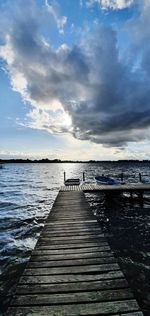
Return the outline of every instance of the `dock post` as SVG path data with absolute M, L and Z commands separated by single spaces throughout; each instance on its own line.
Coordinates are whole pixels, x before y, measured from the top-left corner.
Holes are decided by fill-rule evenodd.
M 83 183 L 85 180 L 85 172 L 83 172 Z
M 133 203 L 133 193 L 134 192 L 130 191 L 130 202 Z
M 139 202 L 141 207 L 143 207 L 143 191 L 141 192 L 139 192 Z
M 66 172 L 64 172 L 64 184 L 66 180 Z
M 139 175 L 139 181 L 142 182 L 142 176 L 140 172 Z
M 123 182 L 123 171 L 121 174 L 121 182 Z

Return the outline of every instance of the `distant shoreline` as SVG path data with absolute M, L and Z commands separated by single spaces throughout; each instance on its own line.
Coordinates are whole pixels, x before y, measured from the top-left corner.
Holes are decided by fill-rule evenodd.
M 46 158 L 46 159 L 33 160 L 29 159 L 0 159 L 0 164 L 7 163 L 97 163 L 121 163 L 150 163 L 150 160 L 115 160 L 117 161 L 111 160 L 103 160 L 105 161 L 99 160 L 91 160 L 87 161 L 79 160 L 64 160 L 56 159 L 50 160 Z

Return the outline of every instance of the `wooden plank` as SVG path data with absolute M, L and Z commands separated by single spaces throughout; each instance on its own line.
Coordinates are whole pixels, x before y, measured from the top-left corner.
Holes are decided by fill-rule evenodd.
M 81 219 L 79 218 L 83 217 L 88 217 L 92 219 L 94 219 L 94 216 L 91 211 L 90 213 L 88 208 L 85 212 L 85 208 L 83 205 L 82 207 L 80 206 L 72 207 L 72 211 L 71 212 L 69 208 L 67 211 L 66 207 L 64 208 L 60 206 L 61 210 L 57 211 L 59 210 L 57 208 L 52 211 L 54 212 L 51 212 L 51 218 L 55 218 L 57 213 L 58 215 L 59 213 L 59 217 L 64 217 L 62 216 L 70 217 L 70 220 L 72 217 L 77 218 Z
M 87 212 L 83 213 L 82 214 L 83 207 L 81 211 L 82 212 L 76 213 L 76 212 L 73 207 L 73 211 L 71 214 L 69 211 L 69 213 L 64 210 L 61 210 L 61 212 L 58 212 L 56 211 L 51 214 L 51 219 L 56 219 L 57 221 L 58 217 L 57 215 L 59 215 L 59 219 L 62 219 L 63 217 L 71 219 L 77 219 L 79 220 L 83 218 L 88 219 L 88 218 L 92 220 L 93 218 L 94 220 L 94 215 L 91 213 L 89 213 L 89 209 Z M 79 206 L 78 209 L 79 211 Z
M 59 267 L 64 267 L 69 266 L 67 267 L 76 266 L 80 266 L 85 265 L 83 266 L 89 265 L 100 264 L 111 263 L 115 263 L 116 261 L 116 260 L 113 256 L 104 258 L 105 257 L 93 258 L 87 258 L 81 259 L 83 258 L 77 259 L 68 259 L 67 261 L 67 257 L 65 260 L 48 260 L 51 258 L 49 257 L 44 256 L 44 262 L 42 256 L 40 258 L 39 256 L 35 258 L 38 260 L 31 261 L 28 263 L 27 268 L 34 268 Z
M 68 207 L 72 206 L 73 207 L 77 205 L 81 205 L 80 206 L 84 205 L 86 208 L 86 209 L 90 207 L 87 201 L 84 196 L 84 193 L 82 192 L 77 192 L 79 193 L 72 192 L 72 196 L 73 197 L 69 197 L 71 193 L 71 192 L 65 193 L 65 195 L 61 196 L 60 197 L 60 193 L 59 191 L 59 195 L 58 197 L 55 201 L 53 205 L 56 206 L 60 206 L 58 205 L 65 207 L 65 206 Z
M 61 236 L 57 235 L 55 236 L 51 236 L 51 234 L 46 233 L 45 235 L 44 231 L 41 235 L 41 239 L 45 238 L 43 237 L 50 238 L 50 239 L 52 242 L 55 241 L 57 241 L 57 240 L 61 242 L 68 240 L 70 241 L 75 240 L 73 241 L 78 240 L 84 240 L 93 238 L 94 239 L 101 237 L 104 237 L 104 234 L 102 233 L 97 233 L 99 234 L 93 233 L 86 234 L 70 235 Z
M 78 216 L 82 214 L 82 212 L 79 211 L 83 211 L 83 213 L 83 214 L 87 214 L 89 215 L 93 213 L 88 213 L 90 209 L 88 202 L 85 203 L 85 202 L 86 201 L 77 203 L 74 201 L 72 201 L 72 204 L 69 199 L 66 199 L 66 197 L 63 197 L 62 200 L 62 202 L 56 203 L 53 205 L 53 209 L 51 210 L 51 214 L 55 214 L 57 212 L 61 214 L 61 213 L 66 212 L 73 215 L 74 213 L 75 215 L 77 211 Z M 76 199 L 78 199 L 77 196 Z
M 61 220 L 63 225 L 63 222 L 66 226 L 66 224 L 83 223 L 88 222 L 90 223 L 96 220 L 93 220 L 93 217 L 85 216 L 86 217 L 82 217 L 78 219 L 79 218 L 70 218 L 72 217 L 62 219 L 58 217 L 59 218 L 51 218 L 51 225 L 52 223 L 56 223 L 56 224 L 61 222 Z
M 83 195 L 81 199 L 80 196 L 81 192 L 80 191 L 78 195 L 75 195 L 74 200 L 73 198 L 71 199 L 67 196 L 62 196 L 62 198 L 60 198 L 54 203 L 54 207 L 56 207 L 60 206 L 60 210 L 59 208 L 60 211 L 62 206 L 62 208 L 67 208 L 71 210 L 72 212 L 72 209 L 78 206 L 83 207 L 83 210 L 86 211 L 88 209 L 90 209 L 90 207 L 87 201 L 88 200 L 85 200 L 84 194 L 82 191 Z M 70 195 L 69 191 L 68 194 L 69 195 Z
M 120 274 L 115 274 L 109 273 L 109 277 L 107 274 L 108 279 L 106 279 L 98 281 L 89 281 L 85 282 L 79 281 L 81 282 L 59 283 L 60 284 L 55 283 L 39 284 L 40 283 L 34 284 L 33 283 L 27 284 L 19 284 L 16 291 L 16 294 L 27 294 L 52 293 L 79 292 L 82 294 L 81 292 L 89 290 L 89 291 L 96 290 L 117 289 L 121 289 L 129 287 L 127 281 L 123 278 L 116 278 L 115 279 L 116 275 L 120 276 Z
M 46 227 L 45 231 L 52 234 L 61 233 L 74 233 L 78 232 L 76 233 L 87 232 L 102 232 L 101 228 L 81 228 L 83 227 L 79 228 L 81 227 L 73 228 L 71 230 L 71 227 L 63 228 L 63 230 L 61 226 L 61 228 L 57 228 L 51 227 L 53 228 L 49 227 Z
M 104 240 L 106 241 L 105 235 L 102 233 L 101 233 L 97 235 L 92 234 L 81 236 L 74 236 L 74 238 L 70 236 L 58 237 L 51 237 L 51 235 L 45 235 L 41 234 L 39 242 L 40 240 L 41 242 L 47 239 L 49 241 L 50 239 L 51 243 L 57 242 L 62 244 L 63 243 L 67 242 L 67 243 L 88 242 L 88 240 L 91 241 L 104 241 Z
M 57 209 L 60 213 L 63 210 L 67 210 L 71 212 L 73 212 L 73 209 L 76 208 L 77 212 L 79 211 L 79 207 L 81 207 L 83 208 L 83 212 L 88 212 L 86 211 L 90 209 L 90 207 L 88 203 L 85 199 L 84 196 L 81 200 L 80 198 L 76 196 L 74 200 L 72 200 L 68 198 L 63 196 L 62 198 L 59 198 L 59 202 L 56 201 L 53 205 L 53 208 L 51 212 L 55 212 Z M 75 202 L 78 200 L 78 203 Z
M 91 220 L 94 218 L 90 216 L 84 216 L 76 217 L 74 216 L 71 218 L 72 217 L 60 216 L 58 217 L 51 217 L 51 223 L 56 222 L 56 224 L 59 218 L 59 221 L 65 221 L 66 224 L 71 220 L 75 222 L 87 220 Z
M 58 226 L 66 227 L 64 226 L 69 226 L 73 225 L 75 227 L 79 226 L 90 227 L 96 227 L 98 228 L 99 226 L 97 222 L 97 220 L 92 220 L 94 219 L 90 220 L 86 221 L 87 220 L 77 221 L 72 221 L 70 217 L 70 221 L 59 221 L 59 215 L 58 218 L 55 222 L 55 225 L 54 222 L 51 222 L 51 218 L 50 220 L 49 218 L 45 224 L 47 226 L 54 226 L 54 228 L 56 224 L 56 228 Z
M 63 243 L 66 244 L 77 244 L 79 245 L 82 241 L 82 243 L 85 242 L 89 243 L 90 242 L 96 242 L 97 240 L 98 239 L 93 237 L 89 238 L 88 235 L 86 238 L 74 239 L 70 240 L 69 237 L 65 240 L 63 240 Z M 49 238 L 47 237 L 42 237 L 42 235 L 39 241 L 39 244 L 51 243 L 49 244 L 53 245 L 51 244 L 56 245 L 57 245 L 61 242 L 62 244 L 62 240 L 51 240 L 50 236 Z M 103 241 L 102 242 L 106 241 L 106 238 L 102 237 L 99 237 L 99 241 Z
M 89 273 L 91 274 L 79 274 L 81 273 L 76 274 L 72 274 L 52 275 L 47 275 L 25 276 L 23 275 L 20 279 L 19 284 L 46 284 L 51 283 L 49 284 L 57 283 L 76 282 L 81 282 L 86 281 L 84 282 L 92 281 L 96 281 L 109 279 L 122 278 L 124 277 L 122 272 L 119 270 L 115 270 L 117 271 L 107 271 L 95 274 Z
M 8 311 L 7 315 L 12 316 L 28 315 L 45 316 L 49 315 L 62 316 L 66 316 L 93 315 L 105 315 L 109 314 L 118 313 L 137 311 L 139 310 L 139 308 L 136 301 L 132 299 L 128 300 L 120 301 L 93 303 L 73 304 L 60 305 L 40 306 L 17 307 L 12 307 L 8 309 Z
M 94 215 L 92 214 L 93 213 L 89 214 L 89 210 L 86 211 L 88 212 L 84 212 L 82 208 L 82 210 L 79 210 L 79 206 L 77 209 L 73 209 L 72 213 L 70 210 L 68 212 L 65 208 L 65 210 L 61 210 L 61 212 L 57 211 L 59 210 L 54 210 L 56 211 L 51 213 L 51 218 L 56 218 L 56 219 L 60 218 L 59 219 L 65 216 L 66 217 L 70 218 L 71 219 L 76 218 L 80 219 L 82 217 L 87 217 L 85 218 L 89 217 L 90 219 L 94 219 Z M 77 211 L 78 208 L 78 213 Z
M 49 251 L 48 250 L 44 251 L 43 250 L 41 251 L 35 251 L 31 257 L 31 260 L 29 261 L 35 261 L 56 260 L 54 261 L 58 260 L 73 259 L 93 258 L 104 257 L 108 257 L 112 256 L 112 252 L 110 251 L 103 251 L 97 252 L 99 251 L 92 252 L 82 253 L 74 253 L 74 252 L 70 254 L 71 253 L 64 254 L 63 251 L 61 255 L 59 251 L 59 253 L 54 255 L 54 254 L 49 253 Z
M 98 256 L 110 256 L 110 254 L 113 255 L 112 251 L 111 253 L 108 247 L 108 250 L 107 247 L 104 254 L 104 251 L 98 251 L 99 247 L 92 248 L 88 247 L 90 248 L 81 248 L 63 249 L 53 249 L 49 250 L 45 249 L 48 251 L 47 254 L 44 252 L 41 253 L 41 250 L 38 251 L 38 250 L 32 254 L 31 261 L 35 260 L 34 259 L 34 257 L 41 256 L 47 256 L 52 258 L 52 256 L 56 256 L 56 260 L 60 257 L 61 259 L 61 256 L 65 256 L 70 255 L 70 257 L 74 255 L 74 257 L 83 257 L 81 258 L 90 257 L 92 252 L 93 256 L 93 257 Z M 43 251 L 45 250 L 42 247 Z
M 32 255 L 37 254 L 35 253 L 39 250 L 48 250 L 49 252 L 49 254 L 56 254 L 75 253 L 79 253 L 95 251 L 105 251 L 110 250 L 110 247 L 106 245 L 108 244 L 106 242 L 100 243 L 95 242 L 78 244 L 59 244 L 57 245 L 41 244 L 38 242 L 35 250 Z
M 28 276 L 35 275 L 44 275 L 63 274 L 69 274 L 88 273 L 97 272 L 114 271 L 119 269 L 119 268 L 118 264 L 114 263 L 115 264 L 100 264 L 84 266 L 78 266 L 64 267 L 58 268 L 60 267 L 54 268 L 44 268 L 26 269 L 23 274 L 24 275 Z
M 62 231 L 64 230 L 59 231 L 55 230 L 57 231 L 52 231 L 48 229 L 47 229 L 41 233 L 41 236 L 48 236 L 46 235 L 53 237 L 66 237 L 71 236 L 69 237 L 78 236 L 87 236 L 91 235 L 98 236 L 101 234 L 103 234 L 104 235 L 101 230 L 94 231 L 94 230 L 85 231 L 83 230 L 71 231 L 70 229 L 68 230 Z
M 55 210 L 56 209 L 61 212 L 62 209 L 66 209 L 70 211 L 70 212 L 73 211 L 74 207 L 75 209 L 76 207 L 78 212 L 78 207 L 83 207 L 83 211 L 85 211 L 85 212 L 90 209 L 90 207 L 87 201 L 84 196 L 80 200 L 79 196 L 75 196 L 75 199 L 72 199 L 72 200 L 65 196 L 64 195 L 61 199 L 60 197 L 58 203 L 57 201 L 53 204 L 53 208 L 51 212 L 54 212 Z M 68 194 L 70 194 L 69 192 Z
M 33 305 L 31 306 L 38 305 L 52 305 L 65 304 L 87 302 L 100 302 L 109 301 L 120 300 L 129 299 L 133 298 L 133 295 L 129 289 L 110 290 L 96 291 L 90 291 L 89 293 L 88 288 L 86 292 L 82 292 L 82 294 L 77 292 L 75 293 L 71 293 L 51 294 L 52 295 L 47 294 L 37 295 L 39 294 L 18 295 L 14 296 L 14 298 L 11 304 L 11 306 L 26 306 Z
M 77 220 L 89 219 L 93 219 L 93 215 L 92 214 L 90 215 L 87 213 L 82 214 L 78 215 L 74 212 L 73 214 L 69 214 L 66 212 L 61 212 L 60 215 L 57 211 L 56 214 L 51 214 L 51 219 L 56 219 L 57 221 L 59 217 L 59 220 L 63 220 L 65 217 L 65 221 L 67 219 L 75 220 L 79 219 Z
M 106 245 L 106 243 L 105 242 L 101 244 L 94 242 L 96 243 L 90 242 L 92 243 L 74 244 L 63 244 L 65 245 L 60 244 L 56 245 L 42 244 L 38 243 L 34 252 L 32 255 L 32 256 L 36 255 L 37 250 L 38 251 L 47 250 L 49 251 L 49 254 L 58 254 L 73 253 L 80 253 L 89 252 L 94 251 L 92 252 L 101 251 L 109 251 L 110 249 L 110 247 Z
M 52 232 L 48 230 L 44 230 L 46 231 L 42 232 L 41 237 L 48 236 L 46 237 L 57 238 L 61 238 L 65 237 L 65 238 L 69 237 L 70 239 L 71 240 L 74 236 L 75 238 L 81 236 L 79 237 L 84 237 L 86 236 L 91 237 L 89 236 L 100 237 L 105 235 L 100 231 L 94 232 L 96 231 L 85 231 L 69 232 L 59 232 L 55 231 L 57 232 Z M 76 238 L 79 239 L 81 238 Z
M 50 221 L 46 223 L 45 226 L 46 227 L 50 227 L 54 228 L 56 227 L 60 228 L 59 227 L 65 228 L 66 227 L 72 227 L 76 228 L 77 227 L 88 228 L 92 227 L 90 228 L 95 228 L 93 227 L 97 228 L 99 227 L 97 222 L 89 222 L 87 223 L 86 221 L 82 221 L 82 223 L 78 223 L 74 221 L 70 223 L 66 222 L 66 221 L 61 223 L 61 222 L 56 221 L 55 224 L 55 226 L 53 222 Z
M 60 230 L 58 229 L 64 230 L 71 229 L 71 228 L 75 230 L 78 229 L 93 229 L 93 230 L 97 228 L 98 230 L 99 226 L 98 225 L 88 224 L 90 225 L 83 224 L 79 225 L 81 224 L 76 224 L 75 222 L 70 224 L 70 223 L 68 224 L 67 222 L 63 225 L 64 224 L 60 225 L 62 224 L 57 224 L 57 221 L 55 226 L 54 224 L 53 226 L 53 222 L 49 223 L 48 222 L 45 226 L 45 229 L 53 229 Z
M 88 224 L 91 223 L 97 223 L 97 220 L 95 219 L 91 219 L 93 220 L 78 220 L 74 222 L 75 221 L 69 220 L 67 222 L 65 221 L 60 221 L 58 220 L 54 222 L 51 222 L 50 225 L 56 225 L 60 224 L 61 225 L 66 224 L 64 225 L 69 224 L 82 224 L 83 222 L 84 226 L 87 222 Z

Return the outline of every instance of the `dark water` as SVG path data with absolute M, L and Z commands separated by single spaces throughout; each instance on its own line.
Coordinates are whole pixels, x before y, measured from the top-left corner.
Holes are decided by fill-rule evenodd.
M 150 182 L 150 164 L 146 163 L 135 164 L 131 163 L 125 164 L 112 163 L 90 164 L 71 164 L 6 164 L 3 169 L 0 169 L 0 255 L 1 277 L 0 285 L 1 287 L 1 297 L 0 301 L 1 311 L 5 316 L 5 310 L 14 290 L 17 281 L 34 247 L 45 220 L 50 210 L 61 185 L 63 185 L 63 172 L 66 171 L 68 177 L 76 176 L 81 177 L 83 170 L 86 174 L 86 180 L 92 182 L 96 174 L 110 174 L 117 175 L 124 171 L 125 175 L 125 181 L 132 182 L 138 182 L 138 172 L 143 173 L 143 182 Z M 108 199 L 101 193 L 97 194 L 86 194 L 87 198 L 103 229 L 107 235 L 108 239 L 131 286 L 140 305 L 143 309 L 146 316 L 150 315 L 150 221 L 150 196 L 146 195 L 142 206 L 136 197 L 131 201 L 128 196 L 118 197 Z

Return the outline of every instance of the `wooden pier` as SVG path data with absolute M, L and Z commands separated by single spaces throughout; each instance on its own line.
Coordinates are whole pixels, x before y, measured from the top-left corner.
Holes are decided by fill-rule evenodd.
M 61 316 L 93 315 L 136 316 L 142 316 L 143 314 L 140 309 L 114 256 L 98 223 L 91 210 L 83 192 L 70 191 L 66 192 L 62 190 L 58 195 L 38 241 L 24 272 L 19 281 L 14 298 L 13 298 L 6 314 L 10 316 L 14 315 L 18 316 L 23 315 L 37 315 L 46 316 L 50 315 Z
M 128 192 L 132 193 L 134 192 L 141 193 L 146 192 L 150 192 L 150 185 L 148 182 L 147 184 L 141 183 L 133 183 L 112 185 L 101 185 L 94 183 L 84 183 L 80 185 L 75 185 L 61 186 L 60 191 L 76 191 L 91 192 L 89 191 L 99 192 L 97 191 L 106 192 Z

